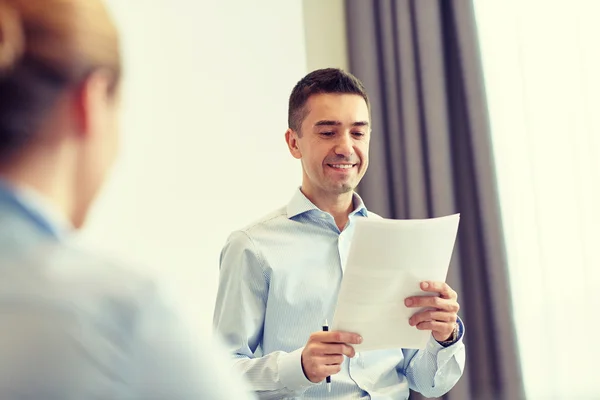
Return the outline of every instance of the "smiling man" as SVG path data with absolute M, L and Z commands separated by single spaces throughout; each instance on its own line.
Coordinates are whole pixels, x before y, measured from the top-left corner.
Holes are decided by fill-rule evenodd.
M 214 318 L 215 329 L 228 341 L 235 365 L 245 376 L 260 399 L 300 398 L 305 399 L 407 399 L 411 388 L 428 397 L 441 396 L 450 390 L 461 376 L 464 368 L 465 348 L 462 342 L 464 327 L 457 315 L 459 307 L 456 293 L 443 282 L 423 282 L 420 289 L 430 292 L 438 292 L 440 296 L 423 296 L 404 300 L 407 307 L 428 307 L 427 311 L 415 314 L 410 322 L 415 328 L 432 332 L 430 341 L 424 350 L 394 349 L 356 353 L 352 346 L 361 342 L 360 332 L 321 331 L 325 320 L 332 320 L 355 222 L 359 218 L 381 218 L 366 208 L 355 189 L 367 170 L 371 132 L 369 100 L 361 82 L 352 75 L 337 69 L 324 69 L 311 72 L 294 87 L 289 102 L 289 127 L 285 136 L 290 153 L 301 161 L 303 173 L 302 184 L 287 205 L 244 229 L 232 233 L 222 251 L 220 281 Z M 331 375 L 331 394 L 323 382 Z

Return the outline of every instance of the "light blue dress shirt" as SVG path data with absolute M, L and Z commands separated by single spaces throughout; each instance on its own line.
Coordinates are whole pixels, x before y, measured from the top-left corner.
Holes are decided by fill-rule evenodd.
M 206 399 L 225 400 L 254 398 L 238 375 L 232 375 L 225 350 L 220 343 L 192 332 L 166 303 L 154 283 L 117 263 L 73 244 L 69 223 L 40 196 L 33 191 L 12 186 L 0 180 L 0 400 L 191 400 Z
M 344 230 L 340 232 L 332 216 L 320 210 L 298 190 L 289 204 L 246 228 L 232 233 L 223 248 L 220 261 L 220 280 L 214 318 L 215 330 L 225 338 L 234 357 L 234 364 L 245 376 L 260 399 L 300 399 L 353 399 L 396 400 L 409 398 L 409 387 L 428 397 L 441 396 L 450 390 L 462 375 L 465 361 L 465 349 L 462 339 L 465 328 L 459 319 L 459 341 L 445 348 L 432 338 L 424 350 L 397 349 L 361 352 L 351 359 L 345 358 L 341 372 L 332 377 L 332 393 L 328 393 L 324 383 L 313 384 L 304 375 L 301 364 L 301 353 L 311 333 L 320 331 L 325 319 L 332 320 L 336 301 L 356 220 L 360 218 L 381 218 L 367 210 L 359 196 L 354 194 L 355 207 Z

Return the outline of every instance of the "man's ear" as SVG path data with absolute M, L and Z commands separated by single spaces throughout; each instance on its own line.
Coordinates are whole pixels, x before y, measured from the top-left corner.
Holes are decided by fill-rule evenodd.
M 301 159 L 302 155 L 298 145 L 299 137 L 296 131 L 295 131 L 290 128 L 286 131 L 285 136 L 286 140 L 289 150 L 293 157 L 297 159 Z

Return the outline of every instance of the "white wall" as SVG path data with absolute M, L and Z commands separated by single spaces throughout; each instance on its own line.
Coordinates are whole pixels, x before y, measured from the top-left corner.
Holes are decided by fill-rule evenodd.
M 348 58 L 345 11 L 345 0 L 303 0 L 304 25 L 306 41 L 306 51 L 307 67 L 308 71 L 329 67 L 334 67 L 348 70 L 349 63 Z
M 123 35 L 126 70 L 122 124 L 123 136 L 121 158 L 94 211 L 84 234 L 85 239 L 124 258 L 138 262 L 166 282 L 172 282 L 186 314 L 196 323 L 205 327 L 211 324 L 218 277 L 218 260 L 221 248 L 228 234 L 287 202 L 300 182 L 300 167 L 287 150 L 283 136 L 287 126 L 287 100 L 292 87 L 306 72 L 302 8 L 301 0 L 215 1 L 194 2 L 187 0 L 110 0 L 109 3 Z

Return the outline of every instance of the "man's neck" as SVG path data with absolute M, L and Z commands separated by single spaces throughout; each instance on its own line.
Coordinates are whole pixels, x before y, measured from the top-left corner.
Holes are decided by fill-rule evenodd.
M 332 215 L 340 231 L 342 231 L 348 222 L 349 214 L 354 210 L 353 197 L 353 191 L 337 195 L 334 195 L 322 193 L 315 193 L 302 187 L 301 189 L 304 195 L 321 210 L 327 212 Z

